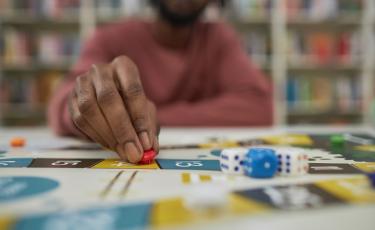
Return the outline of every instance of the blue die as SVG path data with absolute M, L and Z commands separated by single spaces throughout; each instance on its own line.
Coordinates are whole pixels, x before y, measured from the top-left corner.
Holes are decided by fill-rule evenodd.
M 248 152 L 246 153 L 245 158 L 245 174 L 248 176 L 256 178 L 270 178 L 274 176 L 277 171 L 278 165 L 278 158 L 276 155 L 275 151 L 273 149 L 265 148 L 250 148 Z
M 370 173 L 366 175 L 368 176 L 368 177 L 371 183 L 371 184 L 375 190 L 375 173 Z

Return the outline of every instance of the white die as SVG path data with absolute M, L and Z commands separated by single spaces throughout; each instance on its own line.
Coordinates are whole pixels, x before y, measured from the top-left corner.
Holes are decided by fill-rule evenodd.
M 302 148 L 293 148 L 286 147 L 282 148 L 276 148 L 276 153 L 279 159 L 279 161 L 278 174 L 284 176 L 290 176 L 303 175 L 308 173 L 308 157 L 307 155 Z
M 244 174 L 244 168 L 243 164 L 244 164 L 245 155 L 248 151 L 248 149 L 244 148 L 230 148 L 228 149 L 224 149 L 221 151 L 220 162 L 221 170 L 226 173 L 231 174 Z

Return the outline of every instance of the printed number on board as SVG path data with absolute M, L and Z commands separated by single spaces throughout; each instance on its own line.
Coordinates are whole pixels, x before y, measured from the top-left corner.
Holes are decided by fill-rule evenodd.
M 57 161 L 51 164 L 54 166 L 59 166 L 72 165 L 74 166 L 79 164 L 80 163 L 82 162 L 80 161 L 72 160 L 69 160 L 65 161 Z
M 13 168 L 26 167 L 32 162 L 32 159 L 30 158 L 9 158 L 7 159 L 1 159 L 0 162 L 0 168 L 4 168 L 13 167 Z
M 176 161 L 176 166 L 185 168 L 192 167 L 202 167 L 203 165 L 201 161 L 178 161 L 177 163 Z
M 0 161 L 0 165 L 5 166 L 7 166 L 11 164 L 17 162 L 15 161 Z

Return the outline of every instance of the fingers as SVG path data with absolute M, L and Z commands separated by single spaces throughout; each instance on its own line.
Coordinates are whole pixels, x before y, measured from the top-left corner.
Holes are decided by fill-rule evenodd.
M 111 149 L 115 150 L 117 143 L 112 132 L 103 115 L 101 112 L 96 100 L 95 90 L 94 89 L 92 83 L 88 74 L 81 76 L 77 78 L 75 87 L 75 91 L 77 96 L 77 105 L 80 113 L 84 118 L 97 132 L 96 132 L 101 138 L 105 142 L 104 146 Z
M 117 89 L 113 76 L 112 69 L 107 66 L 103 66 L 93 65 L 93 71 L 92 78 L 96 96 L 96 99 L 99 107 L 113 133 L 115 141 L 117 142 L 116 149 L 123 158 L 127 157 L 130 162 L 135 163 L 141 159 L 143 153 L 142 148 L 132 124 L 132 122 L 124 105 L 124 103 Z
M 91 139 L 96 142 L 106 146 L 106 143 L 91 126 L 85 119 L 82 115 L 79 109 L 77 101 L 77 96 L 75 92 L 73 90 L 70 102 L 70 114 L 71 112 L 73 122 L 78 129 L 85 135 L 86 135 Z
M 119 85 L 119 91 L 124 102 L 127 110 L 129 114 L 132 124 L 137 135 L 141 143 L 144 150 L 148 150 L 154 147 L 155 143 L 155 130 L 153 127 L 153 125 L 147 99 L 144 93 L 138 70 L 135 64 L 127 57 L 122 56 L 115 59 L 112 64 L 114 66 L 116 79 Z
M 127 160 L 133 163 L 137 163 L 142 158 L 144 150 L 153 149 L 158 153 L 158 127 L 156 117 L 156 108 L 145 96 L 137 68 L 133 62 L 126 57 L 122 56 L 115 59 L 111 64 L 93 65 L 91 71 L 77 78 L 75 87 L 73 97 L 70 101 L 71 107 L 71 115 L 76 126 L 85 134 L 95 141 L 106 147 L 116 151 L 123 160 Z

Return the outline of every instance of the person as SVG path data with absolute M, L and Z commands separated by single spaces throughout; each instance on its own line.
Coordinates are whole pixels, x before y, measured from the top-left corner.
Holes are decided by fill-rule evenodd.
M 97 30 L 84 46 L 77 63 L 53 97 L 49 109 L 49 124 L 58 135 L 70 135 L 85 137 L 117 152 L 121 159 L 133 163 L 139 162 L 145 150 L 152 149 L 158 152 L 158 124 L 165 126 L 264 126 L 272 124 L 272 91 L 269 80 L 253 65 L 244 51 L 238 38 L 232 29 L 223 22 L 204 22 L 198 19 L 211 0 L 152 0 L 159 16 L 152 22 L 134 19 L 106 26 Z

